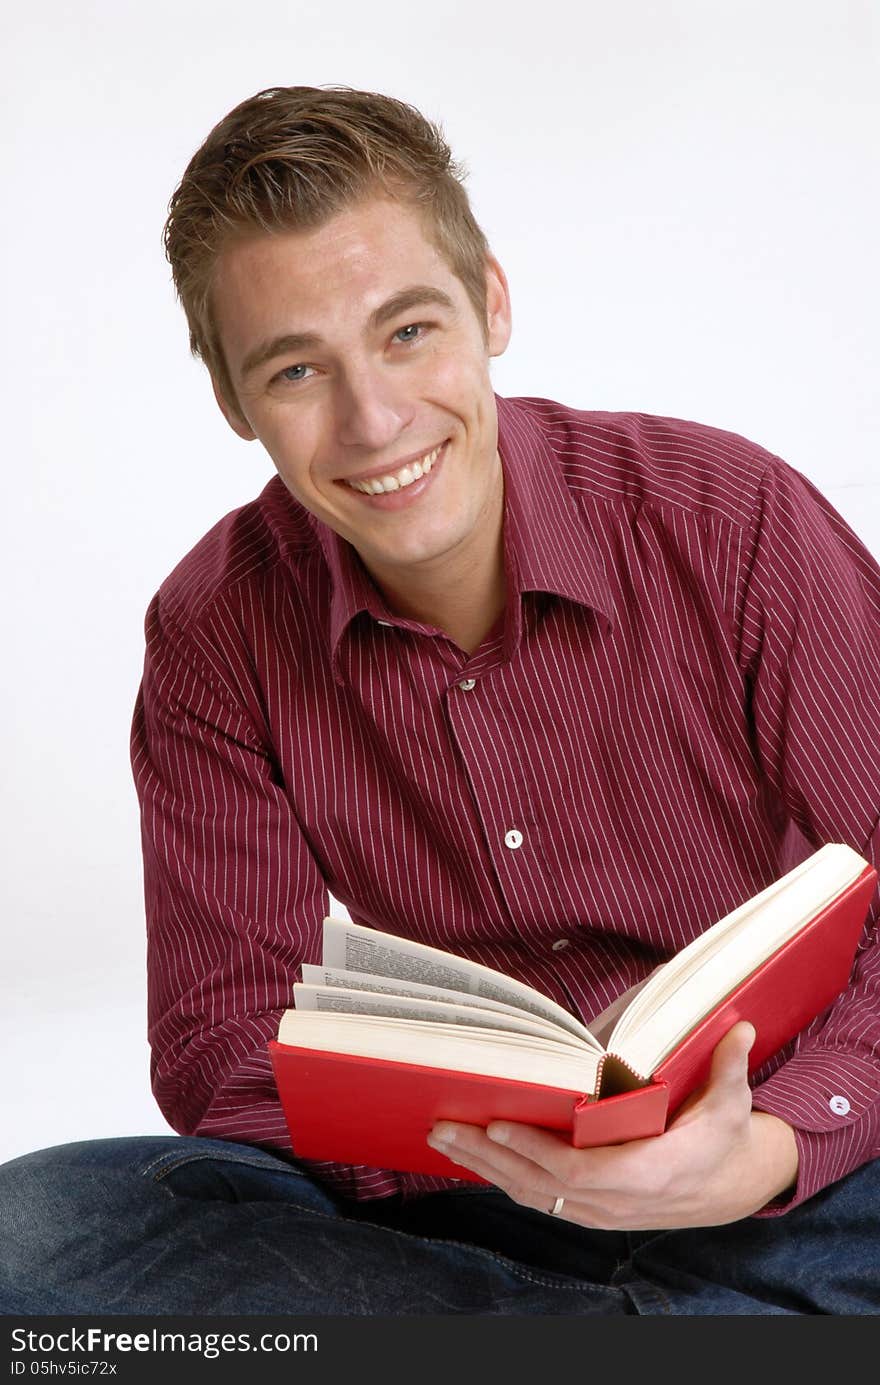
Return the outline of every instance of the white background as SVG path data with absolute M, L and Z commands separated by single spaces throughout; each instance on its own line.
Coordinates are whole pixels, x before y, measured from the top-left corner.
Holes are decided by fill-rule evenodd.
M 342 84 L 390 92 L 438 120 L 468 169 L 472 204 L 511 280 L 516 322 L 512 346 L 493 371 L 499 393 L 550 395 L 576 407 L 643 410 L 695 419 L 743 433 L 783 456 L 821 486 L 875 553 L 880 553 L 877 243 L 880 7 L 874 0 L 544 0 L 542 5 L 452 0 L 432 8 L 398 0 L 198 2 L 46 1 L 5 21 L 2 96 L 3 445 L 3 840 L 2 1097 L 0 1159 L 67 1140 L 168 1129 L 149 1095 L 144 996 L 144 937 L 139 831 L 126 742 L 142 659 L 142 618 L 149 598 L 171 567 L 224 512 L 253 497 L 272 473 L 266 455 L 235 438 L 217 411 L 203 367 L 192 359 L 160 242 L 167 201 L 188 160 L 213 124 L 242 99 L 268 86 Z

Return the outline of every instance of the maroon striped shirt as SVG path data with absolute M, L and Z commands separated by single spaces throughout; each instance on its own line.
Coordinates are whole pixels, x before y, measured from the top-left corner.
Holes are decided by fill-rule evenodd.
M 148 609 L 145 671 L 133 729 L 133 770 L 142 807 L 154 1092 L 174 1129 L 290 1149 L 266 1051 L 304 961 L 317 962 L 329 891 L 356 920 L 460 953 L 526 980 L 586 1019 L 789 866 L 792 831 L 801 850 L 841 840 L 878 862 L 880 791 L 880 569 L 846 525 L 804 478 L 742 437 L 687 422 L 643 415 L 577 412 L 547 400 L 498 400 L 499 446 L 505 477 L 506 618 L 470 657 L 436 629 L 393 615 L 351 548 L 299 506 L 276 477 L 255 501 L 221 520 L 171 574 Z M 802 1159 L 795 1203 L 878 1153 L 879 951 L 867 929 L 850 986 L 834 1007 L 756 1076 L 755 1104 L 794 1125 Z M 323 1163 L 313 1169 L 342 1192 L 362 1198 L 441 1187 L 444 1180 Z

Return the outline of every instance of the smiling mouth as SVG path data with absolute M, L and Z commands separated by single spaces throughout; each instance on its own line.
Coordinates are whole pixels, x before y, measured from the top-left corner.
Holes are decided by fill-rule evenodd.
M 404 489 L 427 476 L 445 446 L 445 441 L 417 460 L 404 465 L 397 470 L 372 478 L 361 480 L 345 480 L 344 484 L 355 490 L 367 495 L 389 494 Z

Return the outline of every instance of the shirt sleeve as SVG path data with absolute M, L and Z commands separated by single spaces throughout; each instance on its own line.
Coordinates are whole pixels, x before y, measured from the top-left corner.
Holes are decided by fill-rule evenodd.
M 148 1016 L 153 1091 L 166 1120 L 181 1134 L 215 1135 L 289 1150 L 290 1142 L 266 1047 L 291 999 L 300 961 L 317 959 L 322 921 L 329 907 L 327 890 L 244 699 L 224 684 L 222 659 L 209 657 L 180 631 L 160 593 L 147 611 L 145 667 L 132 729 L 132 766 L 141 809 L 147 930 Z
M 880 867 L 880 568 L 844 521 L 807 480 L 775 459 L 764 475 L 756 525 L 741 566 L 740 655 L 750 693 L 755 752 L 770 784 L 797 828 L 813 847 L 836 841 L 847 843 Z M 880 1153 L 880 906 L 874 897 L 847 990 L 788 1048 L 786 1059 L 755 1086 L 753 1106 L 782 1118 L 794 1128 L 800 1156 L 799 1175 L 793 1195 L 770 1205 L 758 1215 L 779 1215 Z

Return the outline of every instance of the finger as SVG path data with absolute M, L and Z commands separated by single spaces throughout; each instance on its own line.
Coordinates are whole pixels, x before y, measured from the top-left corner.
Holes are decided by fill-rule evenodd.
M 632 1207 L 632 1192 L 642 1186 L 640 1177 L 624 1177 L 622 1187 L 618 1177 L 616 1193 L 597 1187 L 585 1187 L 582 1179 L 572 1188 L 535 1163 L 490 1139 L 482 1128 L 441 1121 L 428 1136 L 428 1143 L 442 1152 L 451 1160 L 481 1177 L 521 1205 L 549 1214 L 558 1196 L 564 1196 L 564 1206 L 558 1217 L 588 1227 L 602 1230 L 665 1228 L 679 1224 L 673 1214 L 651 1205 L 647 1215 L 643 1198 Z M 642 1140 L 618 1147 L 592 1150 L 569 1150 L 576 1157 L 623 1159 L 638 1145 L 647 1150 L 657 1140 Z M 528 1138 L 536 1129 L 499 1121 L 498 1128 L 510 1128 L 516 1138 Z M 618 1164 L 618 1175 L 623 1173 L 623 1166 Z
M 748 1055 L 755 1042 L 756 1034 L 754 1026 L 748 1021 L 740 1021 L 733 1026 L 715 1047 L 710 1072 L 710 1083 L 740 1084 L 748 1074 Z
M 723 1103 L 729 1102 L 732 1096 L 751 1105 L 751 1096 L 748 1084 L 748 1056 L 756 1037 L 754 1027 L 750 1022 L 740 1021 L 732 1026 L 714 1048 L 707 1080 L 691 1092 L 678 1109 L 668 1128 L 670 1132 L 687 1128 Z
M 598 1175 L 603 1159 L 611 1152 L 606 1150 L 588 1151 L 574 1148 L 568 1139 L 557 1133 L 533 1126 L 507 1121 L 492 1121 L 486 1129 L 450 1122 L 438 1122 L 433 1135 L 456 1140 L 456 1148 L 474 1153 L 510 1176 L 525 1176 L 527 1166 L 531 1177 L 536 1180 L 543 1174 L 564 1187 L 572 1187 L 575 1182 L 591 1184 L 590 1169 L 594 1164 Z M 546 1177 L 541 1179 L 541 1186 L 551 1186 Z
M 662 1209 L 652 1208 L 647 1216 L 641 1202 L 631 1211 L 627 1195 L 610 1200 L 600 1192 L 594 1195 L 591 1190 L 572 1190 L 561 1184 L 530 1161 L 519 1158 L 505 1162 L 505 1167 L 500 1167 L 497 1154 L 490 1162 L 475 1149 L 471 1127 L 456 1127 L 462 1137 L 453 1142 L 437 1140 L 432 1133 L 427 1142 L 440 1150 L 451 1159 L 477 1174 L 521 1206 L 592 1229 L 613 1230 L 630 1230 L 673 1227 L 677 1221 Z M 557 1212 L 552 1212 L 558 1197 L 563 1197 L 563 1207 Z
M 743 1021 L 734 1025 L 716 1046 L 713 1053 L 708 1081 L 703 1096 L 712 1105 L 741 1098 L 751 1104 L 751 1097 L 748 1085 L 748 1058 L 757 1033 L 751 1023 Z
M 557 1134 L 536 1127 L 508 1121 L 492 1121 L 484 1132 L 489 1140 L 531 1161 L 563 1181 L 567 1181 L 572 1150 L 571 1142 Z M 577 1152 L 583 1157 L 583 1151 Z
M 521 1155 L 546 1171 L 563 1187 L 567 1187 L 581 1196 L 602 1190 L 617 1189 L 641 1182 L 649 1171 L 648 1161 L 657 1158 L 657 1137 L 632 1140 L 620 1145 L 577 1148 L 563 1135 L 533 1126 L 506 1121 L 494 1121 L 487 1126 L 486 1134 L 489 1139 Z
M 528 1205 L 546 1209 L 557 1196 L 567 1191 L 548 1171 L 514 1151 L 506 1149 L 489 1139 L 482 1128 L 448 1122 L 439 1122 L 428 1137 L 428 1143 L 453 1161 L 463 1165 L 514 1196 L 513 1189 L 526 1192 Z M 516 1200 L 523 1200 L 517 1195 Z

